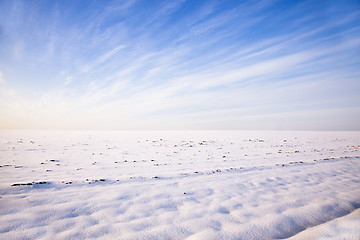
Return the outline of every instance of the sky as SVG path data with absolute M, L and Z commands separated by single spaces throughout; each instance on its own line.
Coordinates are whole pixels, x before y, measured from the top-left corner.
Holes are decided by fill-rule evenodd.
M 202 1 L 192 0 L 185 1 L 127 0 L 117 1 L 57 0 L 0 0 L 0 129 L 73 129 L 104 130 L 167 130 L 172 129 L 207 130 L 360 130 L 360 4 L 358 0 L 330 1 L 288 1 L 266 0 L 260 1 L 206 0 Z

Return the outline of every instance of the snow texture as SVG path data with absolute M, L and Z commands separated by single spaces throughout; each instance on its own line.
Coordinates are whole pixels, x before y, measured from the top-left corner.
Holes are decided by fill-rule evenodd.
M 110 239 L 282 239 L 292 237 L 291 239 L 359 239 L 360 175 L 360 132 L 285 132 L 223 131 L 93 132 L 71 131 L 0 131 L 0 239 L 83 239 L 87 238 Z

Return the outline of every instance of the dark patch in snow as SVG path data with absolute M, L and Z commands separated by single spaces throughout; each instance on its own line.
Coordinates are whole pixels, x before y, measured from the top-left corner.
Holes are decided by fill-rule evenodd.
M 10 186 L 25 186 L 38 185 L 47 184 L 51 184 L 48 182 L 44 181 L 40 181 L 40 182 L 24 183 L 15 183 Z

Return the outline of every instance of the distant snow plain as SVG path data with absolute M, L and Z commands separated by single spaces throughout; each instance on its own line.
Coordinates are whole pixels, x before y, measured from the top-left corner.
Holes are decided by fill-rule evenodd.
M 128 131 L 113 132 L 1 130 L 0 138 L 0 239 L 286 239 L 360 239 L 360 132 L 302 132 L 268 131 Z

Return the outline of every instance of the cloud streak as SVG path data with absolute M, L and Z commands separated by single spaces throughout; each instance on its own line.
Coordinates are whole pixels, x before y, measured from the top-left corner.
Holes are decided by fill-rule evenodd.
M 359 4 L 355 1 L 348 1 L 346 5 L 331 1 L 326 4 L 311 1 L 301 4 L 278 1 L 258 1 L 246 3 L 207 1 L 194 3 L 190 1 L 172 1 L 162 4 L 149 1 L 101 2 L 72 3 L 60 1 L 45 3 L 22 1 L 5 1 L 0 3 L 1 41 L 0 54 L 1 72 L 8 81 L 0 81 L 1 128 L 166 129 L 244 129 L 359 130 L 360 86 L 360 64 L 359 53 L 360 31 L 358 10 Z M 348 122 L 350 127 L 343 127 L 344 122 Z M 339 118 L 336 113 L 345 115 Z

